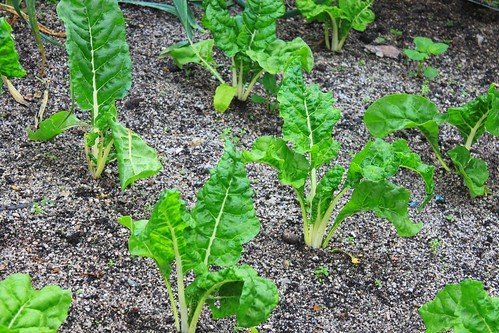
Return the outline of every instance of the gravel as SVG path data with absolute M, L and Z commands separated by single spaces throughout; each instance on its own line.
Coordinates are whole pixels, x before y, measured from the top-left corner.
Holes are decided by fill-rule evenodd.
M 130 256 L 127 250 L 128 231 L 116 223 L 117 217 L 126 214 L 138 219 L 147 217 L 160 192 L 168 188 L 178 188 L 189 205 L 223 152 L 221 133 L 228 127 L 241 138 L 240 146 L 248 148 L 259 135 L 280 135 L 281 124 L 278 115 L 261 105 L 236 103 L 224 115 L 213 111 L 211 99 L 216 83 L 202 67 L 194 66 L 182 71 L 176 70 L 171 62 L 156 60 L 161 48 L 184 38 L 178 22 L 166 13 L 123 5 L 133 63 L 134 84 L 128 96 L 119 105 L 121 121 L 140 135 L 158 151 L 165 168 L 158 176 L 140 182 L 124 192 L 120 192 L 116 166 L 110 165 L 100 180 L 94 181 L 85 168 L 82 130 L 71 130 L 49 143 L 29 142 L 25 133 L 41 101 L 35 97 L 29 109 L 18 105 L 5 92 L 0 98 L 0 280 L 15 272 L 32 274 L 35 285 L 57 284 L 72 291 L 73 301 L 69 317 L 59 332 L 172 332 L 174 327 L 168 299 L 157 268 L 151 261 Z M 437 169 L 436 192 L 443 200 L 432 200 L 421 214 L 411 209 L 411 216 L 426 225 L 415 238 L 399 238 L 390 224 L 369 214 L 356 215 L 341 226 L 327 250 L 313 250 L 303 245 L 299 208 L 290 189 L 279 184 L 274 171 L 264 166 L 252 165 L 248 167 L 255 193 L 255 204 L 263 230 L 246 248 L 241 262 L 250 264 L 262 275 L 275 281 L 280 290 L 280 303 L 268 321 L 260 326 L 260 332 L 423 332 L 425 328 L 416 310 L 446 284 L 458 282 L 466 277 L 482 280 L 490 294 L 497 295 L 499 291 L 497 247 L 499 236 L 497 199 L 499 166 L 498 143 L 492 136 L 484 135 L 472 152 L 488 162 L 490 171 L 490 195 L 472 200 L 458 175 Z M 363 34 L 352 32 L 342 54 L 330 54 L 321 43 L 322 31 L 319 24 L 306 24 L 299 16 L 282 22 L 278 33 L 286 40 L 301 35 L 315 52 L 316 68 L 306 79 L 333 93 L 343 114 L 334 134 L 344 147 L 337 163 L 347 164 L 351 154 L 358 151 L 370 138 L 362 122 L 363 112 L 370 103 L 385 94 L 397 92 L 420 93 L 422 80 L 408 77 L 408 66 L 403 59 L 381 58 L 363 49 L 380 36 L 389 36 L 387 43 L 400 49 L 410 45 L 414 36 L 428 36 L 436 40 L 453 42 L 446 54 L 431 61 L 440 71 L 440 76 L 429 84 L 429 96 L 441 110 L 464 103 L 485 91 L 490 83 L 499 79 L 498 58 L 499 14 L 464 1 L 380 1 L 375 2 L 376 22 Z M 67 109 L 70 104 L 65 50 L 49 44 L 47 49 L 50 95 L 47 114 Z M 13 82 L 24 95 L 38 96 L 43 88 L 37 79 L 38 55 L 27 25 L 18 22 L 14 29 L 21 61 L 29 73 L 27 77 Z M 426 162 L 437 164 L 429 145 L 418 131 L 400 133 Z M 232 332 L 234 319 L 212 321 L 207 310 L 200 321 L 199 332 Z M 402 173 L 395 181 L 411 189 L 415 202 L 424 198 L 424 186 L 409 173 Z M 445 150 L 459 143 L 458 133 L 450 127 L 444 127 L 440 139 Z M 42 4 L 43 23 L 60 30 L 52 5 Z M 355 266 L 343 252 L 330 252 L 335 247 L 359 257 L 361 263 Z M 314 273 L 319 268 L 326 269 L 330 275 L 320 277 Z M 389 31 L 394 28 L 402 31 L 402 37 L 391 36 Z M 87 115 L 77 111 L 78 116 L 85 119 Z

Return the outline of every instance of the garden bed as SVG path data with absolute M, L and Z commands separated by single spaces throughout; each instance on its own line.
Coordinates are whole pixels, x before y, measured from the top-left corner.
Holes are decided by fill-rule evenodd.
M 216 164 L 223 151 L 222 132 L 229 127 L 241 140 L 240 145 L 246 149 L 260 135 L 280 135 L 282 123 L 276 112 L 254 103 L 236 103 L 224 114 L 215 113 L 212 106 L 212 95 L 217 85 L 207 72 L 195 65 L 179 71 L 171 61 L 157 60 L 160 49 L 185 38 L 177 19 L 163 12 L 126 5 L 122 6 L 127 23 L 127 37 L 133 61 L 133 86 L 128 96 L 120 105 L 120 120 L 158 151 L 164 168 L 157 176 L 138 182 L 130 189 L 120 192 L 116 166 L 109 167 L 101 179 L 95 182 L 86 169 L 81 130 L 71 130 L 47 144 L 27 141 L 26 128 L 32 125 L 43 88 L 35 77 L 38 70 L 38 55 L 28 26 L 16 23 L 14 31 L 21 60 L 28 73 L 27 78 L 13 81 L 19 90 L 34 100 L 28 108 L 19 105 L 5 92 L 0 99 L 0 280 L 15 272 L 30 273 L 36 286 L 52 283 L 73 291 L 73 301 L 68 319 L 59 332 L 173 332 L 174 326 L 167 295 L 157 268 L 150 260 L 130 257 L 127 249 L 128 231 L 116 222 L 121 214 L 147 219 L 161 190 L 178 188 L 189 205 L 195 203 L 195 194 L 209 176 L 209 169 Z M 250 264 L 263 276 L 275 281 L 280 291 L 280 302 L 268 321 L 261 325 L 260 332 L 422 332 L 425 328 L 416 310 L 446 284 L 458 282 L 467 277 L 482 280 L 491 295 L 499 294 L 498 260 L 499 210 L 498 204 L 499 144 L 489 135 L 483 135 L 473 152 L 489 163 L 489 196 L 471 199 L 459 176 L 436 169 L 436 193 L 443 198 L 431 201 L 421 214 L 411 209 L 411 218 L 424 223 L 424 229 L 414 238 L 398 238 L 392 225 L 368 213 L 348 218 L 335 235 L 328 250 L 312 250 L 302 244 L 300 212 L 291 190 L 278 184 L 275 172 L 267 167 L 252 164 L 248 168 L 255 194 L 255 206 L 262 225 L 260 234 L 247 246 L 241 262 Z M 361 120 L 366 107 L 381 96 L 396 92 L 420 93 L 424 81 L 408 76 L 408 67 L 403 59 L 381 58 L 363 49 L 379 37 L 400 49 L 409 45 L 415 36 L 425 36 L 450 43 L 450 49 L 431 63 L 441 71 L 436 80 L 429 83 L 428 97 L 444 112 L 448 107 L 461 105 L 486 91 L 490 83 L 499 81 L 498 54 L 499 14 L 465 1 L 376 1 L 373 7 L 378 19 L 363 33 L 352 33 L 341 54 L 333 54 L 322 45 L 322 27 L 317 24 L 306 24 L 300 16 L 282 20 L 278 35 L 287 41 L 299 35 L 312 47 L 316 66 L 307 79 L 332 92 L 343 115 L 333 134 L 343 144 L 339 161 L 344 164 L 371 138 Z M 49 113 L 70 108 L 66 51 L 48 43 L 47 52 L 50 84 Z M 410 130 L 397 135 L 408 139 L 426 163 L 438 165 L 429 145 L 419 132 Z M 232 332 L 233 320 L 211 321 L 207 310 L 200 322 L 200 332 Z M 397 177 L 397 182 L 411 189 L 415 201 L 422 201 L 425 185 L 407 172 Z M 457 131 L 446 125 L 439 139 L 446 150 L 460 141 Z M 53 5 L 41 4 L 42 22 L 60 30 Z M 360 259 L 360 264 L 354 265 L 348 256 L 339 252 L 331 253 L 333 247 L 349 252 Z M 77 116 L 85 119 L 86 115 L 77 110 Z

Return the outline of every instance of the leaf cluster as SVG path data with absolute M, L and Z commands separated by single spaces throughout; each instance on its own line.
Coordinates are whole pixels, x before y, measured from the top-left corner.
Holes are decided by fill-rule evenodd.
M 433 42 L 430 38 L 417 36 L 419 37 L 415 37 L 413 41 L 415 46 L 413 49 L 405 48 L 403 51 L 406 56 L 410 59 L 418 63 L 418 73 L 419 75 L 423 74 L 429 80 L 433 79 L 438 76 L 438 69 L 430 66 L 424 67 L 422 64 L 432 56 L 436 56 L 445 53 L 449 46 L 445 43 Z

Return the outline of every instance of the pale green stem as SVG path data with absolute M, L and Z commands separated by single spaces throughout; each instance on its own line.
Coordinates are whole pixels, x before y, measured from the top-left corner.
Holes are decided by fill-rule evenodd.
M 211 66 L 196 50 L 194 47 L 192 47 L 191 48 L 192 50 L 195 54 L 200 60 L 208 71 L 214 75 L 217 80 L 222 84 L 226 83 L 216 69 Z M 188 40 L 191 45 L 192 46 L 193 44 L 192 40 L 188 37 Z
M 237 76 L 237 68 L 236 66 L 234 57 L 231 58 L 232 62 L 232 86 L 235 87 L 236 87 L 238 83 Z
M 326 24 L 324 24 L 324 34 L 325 44 L 327 49 L 331 50 L 331 45 L 329 31 L 329 26 Z
M 340 191 L 332 201 L 327 210 L 322 221 L 326 226 L 329 221 L 333 211 L 341 197 L 347 192 L 349 188 L 345 187 Z M 323 248 L 327 247 L 332 236 L 336 230 L 339 226 L 339 223 L 334 223 L 331 229 L 328 233 L 322 244 Z
M 306 206 L 304 201 L 302 197 L 295 188 L 295 192 L 300 205 L 302 216 L 303 227 L 304 237 L 305 244 L 309 245 L 311 243 L 310 232 L 310 228 L 308 219 L 307 214 Z
M 332 22 L 333 33 L 331 46 L 331 50 L 336 52 L 340 50 L 339 46 L 338 35 L 338 25 L 335 18 L 331 16 L 331 13 L 330 15 Z
M 439 150 L 435 149 L 434 148 L 435 155 L 440 163 L 441 163 L 442 167 L 448 172 L 450 172 L 450 169 L 446 163 L 443 159 L 443 158 Z
M 167 277 L 164 277 L 165 282 L 167 289 L 168 294 L 173 314 L 174 315 L 175 325 L 177 332 L 180 332 L 181 327 L 180 326 L 178 311 L 175 299 L 173 293 L 171 284 Z
M 246 101 L 250 94 L 253 87 L 264 72 L 263 68 L 262 70 L 255 75 L 250 82 L 241 100 L 244 101 Z
M 94 176 L 94 180 L 100 177 L 105 168 L 106 163 L 110 152 L 113 145 L 113 141 L 112 141 L 104 148 L 106 149 L 102 150 L 102 143 L 100 146 L 98 151 L 102 153 L 97 157 L 97 163 Z
M 489 113 L 487 112 L 482 115 L 482 116 L 477 122 L 473 128 L 472 128 L 465 144 L 465 148 L 468 150 L 470 150 L 473 142 L 474 136 L 475 138 L 476 133 L 481 126 L 483 122 L 487 117 Z
M 314 198 L 316 194 L 317 184 L 317 170 L 314 168 L 312 168 L 310 175 L 311 182 L 310 183 L 310 192 L 307 198 L 308 201 L 310 205 L 311 205 Z
M 244 84 L 243 79 L 244 77 L 242 59 L 240 62 L 238 79 L 237 90 L 237 97 L 240 101 L 241 100 L 244 93 Z

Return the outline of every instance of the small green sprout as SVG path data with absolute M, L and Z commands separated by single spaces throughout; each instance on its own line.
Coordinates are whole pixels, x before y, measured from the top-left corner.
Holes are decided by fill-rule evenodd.
M 383 284 L 381 280 L 379 279 L 375 279 L 374 283 L 375 285 L 378 289 L 382 288 Z
M 432 239 L 431 241 L 430 239 L 429 246 L 431 251 L 434 256 L 437 254 L 438 250 L 439 249 L 441 245 L 441 241 L 438 239 Z
M 328 268 L 325 266 L 319 266 L 314 270 L 314 274 L 319 281 L 322 282 L 324 278 L 328 277 L 330 274 Z
M 445 216 L 445 219 L 449 221 L 450 222 L 454 222 L 455 220 L 455 216 L 451 214 L 449 214 Z
M 430 38 L 422 37 L 415 37 L 414 42 L 415 48 L 411 49 L 407 48 L 403 50 L 404 54 L 410 59 L 417 62 L 417 76 L 423 76 L 428 79 L 431 80 L 438 76 L 438 69 L 430 66 L 425 67 L 424 62 L 432 56 L 440 55 L 444 53 L 448 49 L 448 45 L 444 43 L 439 43 L 433 42 Z

